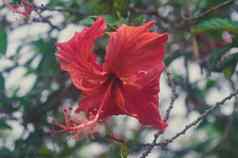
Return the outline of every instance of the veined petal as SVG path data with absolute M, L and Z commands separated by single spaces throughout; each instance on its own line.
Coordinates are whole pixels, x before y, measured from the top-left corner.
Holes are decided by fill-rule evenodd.
M 102 36 L 105 30 L 106 26 L 104 19 L 100 16 L 93 24 L 91 27 L 87 27 L 81 32 L 76 33 L 69 41 L 57 44 L 58 51 L 57 56 L 60 62 L 61 68 L 69 73 L 72 80 L 75 86 L 85 92 L 92 91 L 94 87 L 99 85 L 105 78 L 105 74 L 102 70 L 102 66 L 96 62 L 96 56 L 93 52 L 94 43 L 97 38 Z
M 159 95 L 158 97 L 159 91 L 159 78 L 161 71 L 162 70 L 157 69 L 153 69 L 153 70 L 143 76 L 137 81 L 139 82 L 143 82 L 144 87 L 140 89 L 136 87 L 128 85 L 129 86 L 125 85 L 123 89 L 123 93 L 126 101 L 125 107 L 127 110 L 129 115 L 138 119 L 142 124 L 151 126 L 155 128 L 158 128 L 162 130 L 166 128 L 167 125 L 162 118 L 158 109 L 159 101 Z
M 146 71 L 161 64 L 163 61 L 164 50 L 164 46 L 169 36 L 165 33 L 161 33 L 163 34 L 153 32 L 149 32 L 149 30 L 155 23 L 151 21 L 143 25 L 144 26 L 135 27 L 124 25 L 119 28 L 116 32 L 111 33 L 108 46 L 106 50 L 106 54 L 104 66 L 104 69 L 109 72 L 114 72 L 120 77 L 129 76 L 138 72 L 139 71 Z
M 121 90 L 118 88 L 116 89 L 112 88 L 112 82 L 108 82 L 106 83 L 105 83 L 98 88 L 93 91 L 94 92 L 87 96 L 86 96 L 80 101 L 80 105 L 77 107 L 76 112 L 80 112 L 83 111 L 87 113 L 87 114 L 91 113 L 95 114 L 98 110 L 100 107 L 102 100 L 102 98 L 105 98 L 107 101 L 104 105 L 100 114 L 100 120 L 103 120 L 108 117 L 114 115 L 125 114 L 124 106 L 125 102 L 124 98 L 121 98 L 124 96 L 118 96 L 118 93 L 122 94 Z M 103 97 L 105 96 L 106 93 L 107 98 Z

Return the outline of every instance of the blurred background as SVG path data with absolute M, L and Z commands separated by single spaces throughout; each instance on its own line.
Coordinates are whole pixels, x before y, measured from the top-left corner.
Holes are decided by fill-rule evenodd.
M 177 133 L 187 124 L 196 118 L 208 108 L 233 92 L 238 88 L 238 70 L 237 66 L 238 58 L 238 1 L 234 0 L 33 0 L 34 7 L 30 15 L 25 17 L 11 11 L 0 0 L 0 158 L 127 158 L 137 158 L 144 150 L 143 144 L 152 142 L 156 130 L 142 127 L 135 119 L 124 116 L 118 116 L 106 121 L 106 126 L 100 127 L 100 135 L 75 140 L 67 134 L 52 134 L 52 119 L 63 121 L 63 115 L 62 110 L 65 105 L 73 106 L 78 104 L 80 97 L 80 93 L 72 84 L 67 74 L 61 71 L 55 56 L 56 51 L 55 44 L 70 39 L 74 32 L 82 30 L 84 26 L 90 26 L 97 16 L 104 16 L 108 25 L 107 32 L 113 31 L 119 26 L 124 23 L 131 25 L 140 25 L 149 20 L 156 20 L 156 26 L 152 31 L 169 32 L 169 41 L 166 47 L 165 57 L 164 61 L 174 83 L 174 88 L 178 94 L 169 121 L 169 127 L 159 139 L 169 138 Z M 207 117 L 197 126 L 193 128 L 163 149 L 155 148 L 147 158 L 222 158 L 238 158 L 238 97 L 234 98 L 222 105 Z M 165 114 L 173 95 L 171 87 L 168 83 L 168 76 L 164 72 L 161 79 L 160 105 L 161 113 Z M 104 37 L 97 42 L 96 53 L 103 59 L 108 37 Z M 116 142 L 106 136 L 112 132 L 125 141 L 125 143 Z M 20 0 L 11 0 L 12 3 L 19 4 Z

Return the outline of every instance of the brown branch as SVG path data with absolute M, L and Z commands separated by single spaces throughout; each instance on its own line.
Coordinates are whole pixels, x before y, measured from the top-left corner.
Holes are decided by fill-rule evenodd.
M 187 131 L 196 125 L 202 120 L 205 118 L 212 112 L 222 105 L 227 101 L 238 95 L 238 89 L 235 90 L 235 91 L 228 96 L 223 99 L 222 100 L 218 102 L 213 106 L 210 105 L 211 106 L 208 110 L 199 116 L 198 118 L 187 125 L 179 132 L 175 135 L 174 136 L 159 143 L 155 144 L 155 146 L 159 146 L 162 147 L 166 146 L 171 143 L 178 138 L 183 135 L 186 134 Z M 146 145 L 150 145 L 152 144 L 148 144 Z M 208 105 L 206 105 L 206 106 L 210 106 Z
M 162 148 L 165 148 L 166 146 L 174 141 L 181 136 L 185 134 L 186 134 L 186 132 L 196 125 L 202 120 L 205 118 L 212 112 L 220 106 L 224 104 L 227 101 L 233 98 L 233 97 L 237 97 L 238 93 L 238 89 L 235 90 L 235 91 L 228 96 L 226 97 L 222 100 L 218 102 L 213 106 L 210 105 L 211 107 L 205 112 L 198 117 L 198 118 L 187 125 L 179 132 L 170 138 L 163 141 L 157 144 L 155 139 L 158 139 L 158 137 L 164 132 L 159 132 L 155 137 L 152 144 L 143 144 L 143 146 L 147 146 L 148 147 L 145 153 L 144 152 L 140 158 L 146 158 L 155 146 Z M 205 105 L 208 106 L 210 106 L 209 105 Z
M 234 0 L 229 0 L 225 1 L 221 3 L 210 8 L 196 16 L 192 17 L 189 17 L 183 16 L 183 19 L 186 21 L 193 21 L 201 18 L 206 16 L 212 12 L 213 12 L 230 4 L 234 2 Z
M 40 10 L 35 6 L 34 5 L 33 9 L 37 14 L 39 17 L 40 18 L 34 18 L 33 21 L 36 22 L 41 22 L 46 23 L 53 29 L 55 29 L 59 31 L 61 30 L 61 28 L 53 24 L 49 19 L 50 18 L 45 17 L 41 14 L 42 12 L 42 10 Z
M 166 70 L 165 69 L 168 79 L 168 83 L 172 90 L 172 97 L 168 108 L 166 112 L 165 119 L 167 121 L 169 120 L 170 114 L 173 108 L 175 100 L 178 98 L 178 95 L 176 91 L 176 86 L 172 78 L 172 76 L 170 72 Z
M 218 149 L 223 146 L 223 145 L 227 140 L 227 138 L 231 135 L 229 135 L 232 129 L 235 117 L 236 113 L 237 115 L 238 109 L 238 96 L 235 96 L 234 100 L 235 99 L 234 103 L 233 110 L 232 114 L 230 115 L 226 124 L 225 127 L 224 133 L 222 137 L 215 147 L 208 152 L 203 153 L 205 154 L 208 154 L 217 149 Z M 236 90 L 235 82 L 231 79 L 229 79 L 229 81 L 231 88 L 233 91 Z

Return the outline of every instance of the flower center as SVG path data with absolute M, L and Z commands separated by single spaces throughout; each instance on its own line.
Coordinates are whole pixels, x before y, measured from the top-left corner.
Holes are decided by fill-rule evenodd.
M 108 75 L 108 78 L 109 82 L 112 82 L 113 86 L 118 85 L 122 85 L 122 81 L 120 79 L 116 74 L 112 73 Z
M 109 74 L 108 78 L 109 82 L 111 85 L 111 96 L 114 100 L 115 101 L 115 105 L 118 106 L 118 107 L 122 112 L 127 113 L 127 111 L 125 107 L 125 100 L 123 92 L 123 82 L 117 75 L 113 74 Z

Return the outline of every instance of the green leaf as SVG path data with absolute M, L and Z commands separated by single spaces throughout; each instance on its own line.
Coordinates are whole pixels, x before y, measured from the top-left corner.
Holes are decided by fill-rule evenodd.
M 21 0 L 12 0 L 12 2 L 10 3 L 15 4 L 20 4 L 21 2 Z
M 120 149 L 120 157 L 123 158 L 127 158 L 128 156 L 128 152 L 129 154 L 128 149 L 128 148 L 127 144 L 121 144 Z
M 105 20 L 108 27 L 108 29 L 112 30 L 111 31 L 116 29 L 116 26 L 119 25 L 120 21 L 115 18 L 114 16 L 110 15 L 100 15 L 103 16 Z M 96 20 L 98 16 L 89 16 L 85 18 L 81 20 L 80 19 L 80 24 L 83 25 L 87 26 L 91 26 L 95 20 Z
M 114 16 L 110 15 L 105 15 L 104 17 L 106 21 L 107 24 L 113 26 L 120 24 L 119 23 L 119 22 Z
M 39 149 L 39 153 L 41 156 L 48 157 L 50 156 L 50 150 L 46 147 L 44 146 Z
M 191 52 L 187 52 L 175 51 L 174 53 L 170 54 L 170 55 L 165 57 L 164 61 L 166 66 L 168 66 L 174 61 L 178 58 L 180 57 L 184 57 L 188 59 L 191 59 L 192 57 L 192 53 Z
M 235 70 L 231 67 L 228 67 L 224 68 L 223 72 L 225 77 L 228 78 L 230 78 L 232 75 L 234 71 Z
M 223 60 L 221 65 L 224 65 L 224 67 L 230 66 L 235 67 L 238 61 L 238 53 L 233 53 L 235 54 L 232 54 L 226 57 L 224 57 L 224 60 Z
M 213 87 L 217 84 L 217 81 L 215 80 L 207 80 L 205 89 L 206 91 Z
M 100 15 L 103 16 L 107 24 L 113 26 L 118 25 L 119 22 L 117 20 L 114 16 L 110 15 Z M 81 20 L 80 19 L 80 24 L 88 26 L 92 25 L 92 23 L 96 20 L 98 16 L 89 16 L 85 18 Z
M 33 42 L 35 48 L 35 52 L 36 52 L 42 55 L 42 58 L 39 64 L 37 69 L 38 73 L 44 74 L 47 75 L 53 75 L 57 72 L 58 68 L 58 67 L 55 55 L 55 39 L 40 39 L 38 40 Z
M 80 24 L 83 25 L 89 26 L 94 22 L 95 16 L 90 16 L 85 18 L 81 20 L 80 19 Z
M 3 55 L 5 55 L 7 48 L 7 34 L 4 28 L 2 27 L 0 27 L 0 57 Z
M 113 10 L 115 15 L 119 18 L 121 18 L 121 17 L 126 15 L 127 12 L 128 0 L 114 0 L 113 3 Z
M 216 18 L 212 18 L 214 19 L 207 20 L 200 23 L 192 28 L 192 33 L 198 33 L 211 32 L 224 31 L 228 31 L 233 33 L 238 34 L 238 22 L 235 22 L 228 19 Z
M 209 60 L 208 65 L 208 67 L 210 71 L 221 72 L 224 66 L 221 65 L 220 62 L 223 55 L 225 55 L 225 53 L 227 53 L 232 47 L 232 45 L 228 45 L 224 47 L 219 49 L 214 49 L 209 57 L 208 62 Z
M 225 57 L 224 62 L 223 60 L 221 64 L 220 64 L 223 69 L 223 74 L 224 72 L 225 77 L 230 78 L 233 74 L 235 72 L 236 66 L 238 62 L 238 53 L 234 53 L 236 54 L 233 54 L 227 57 Z
M 11 127 L 4 121 L 6 120 L 0 120 L 0 129 L 11 129 Z
M 5 158 L 14 158 L 15 157 L 14 152 L 10 151 L 9 149 L 5 147 L 1 147 L 0 152 L 0 157 Z
M 235 70 L 236 66 L 238 62 L 238 53 L 234 53 L 230 55 L 226 55 L 226 54 L 230 49 L 234 45 L 228 45 L 221 49 L 216 49 L 212 52 L 211 57 L 210 55 L 208 62 L 209 60 L 208 66 L 209 70 L 215 72 L 223 72 L 226 78 L 227 77 L 231 77 Z
M 87 0 L 87 3 L 83 3 L 83 5 L 79 5 L 80 9 L 79 7 L 80 12 L 81 12 L 87 15 L 98 15 L 107 14 L 111 13 L 113 9 L 112 6 L 111 1 L 99 0 Z M 78 6 L 76 5 L 70 7 L 73 7 L 71 8 L 78 9 Z M 75 7 L 77 8 L 74 8 Z
M 5 81 L 3 76 L 2 75 L 1 73 L 0 75 L 0 94 L 2 90 L 3 92 L 5 88 Z
M 140 25 L 144 23 L 145 21 L 145 16 L 143 15 L 139 15 L 136 17 L 135 18 L 133 22 L 136 24 Z

